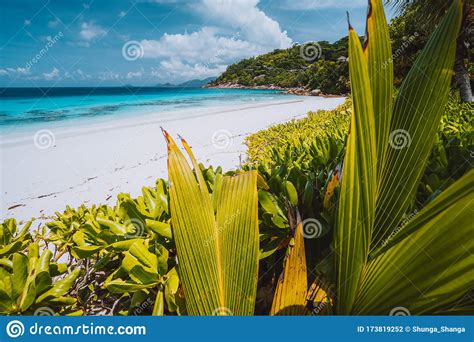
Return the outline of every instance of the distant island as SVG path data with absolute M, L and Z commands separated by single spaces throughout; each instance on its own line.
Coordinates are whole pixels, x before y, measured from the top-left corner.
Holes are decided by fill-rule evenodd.
M 206 87 L 225 88 L 250 88 L 273 89 L 285 89 L 291 93 L 303 95 L 338 94 L 345 94 L 349 92 L 349 81 L 347 57 L 348 53 L 348 38 L 344 37 L 332 44 L 326 41 L 310 42 L 300 45 L 296 44 L 287 49 L 277 49 L 269 53 L 243 60 L 229 66 L 226 71 L 213 81 L 209 83 Z
M 178 88 L 176 87 L 183 88 L 198 88 L 203 87 L 212 82 L 216 80 L 216 77 L 207 77 L 209 78 L 201 79 L 195 79 L 189 80 L 179 84 L 163 83 L 165 84 L 156 84 L 156 87 L 160 87 L 165 88 L 169 87 L 170 88 Z

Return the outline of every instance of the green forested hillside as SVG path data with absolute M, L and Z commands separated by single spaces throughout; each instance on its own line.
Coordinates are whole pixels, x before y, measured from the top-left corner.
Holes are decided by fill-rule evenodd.
M 251 86 L 272 85 L 286 88 L 297 87 L 307 87 L 311 89 L 320 89 L 323 93 L 336 94 L 347 93 L 349 89 L 348 68 L 347 62 L 343 59 L 347 57 L 348 39 L 346 37 L 332 44 L 325 41 L 312 44 L 296 45 L 288 49 L 279 49 L 269 53 L 252 58 L 245 59 L 235 64 L 229 66 L 223 74 L 209 85 L 213 86 L 222 85 L 228 83 L 239 84 L 245 86 Z M 312 51 L 316 55 L 311 55 Z

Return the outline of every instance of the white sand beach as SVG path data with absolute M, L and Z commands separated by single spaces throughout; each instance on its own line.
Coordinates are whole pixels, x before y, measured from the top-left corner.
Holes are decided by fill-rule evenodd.
M 47 131 L 2 136 L 0 141 L 1 179 L 1 195 L 0 219 L 12 217 L 22 220 L 51 216 L 56 211 L 62 211 L 66 205 L 76 207 L 84 203 L 88 205 L 103 203 L 114 204 L 118 193 L 126 192 L 136 196 L 140 194 L 142 186 L 152 186 L 158 177 L 166 178 L 166 145 L 160 129 L 162 125 L 174 138 L 179 134 L 189 142 L 198 160 L 207 165 L 220 165 L 226 170 L 236 167 L 246 158 L 245 136 L 275 124 L 302 117 L 310 110 L 331 109 L 342 103 L 344 98 L 299 97 L 286 99 L 280 96 L 275 102 L 221 107 L 209 107 L 195 111 L 196 117 L 172 120 L 160 120 L 160 114 L 112 120 L 91 124 L 71 125 L 59 128 L 52 127 Z

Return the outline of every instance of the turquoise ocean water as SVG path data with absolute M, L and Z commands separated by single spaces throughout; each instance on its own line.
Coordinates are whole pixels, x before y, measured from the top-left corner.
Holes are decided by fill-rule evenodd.
M 160 119 L 176 119 L 199 115 L 199 109 L 207 107 L 240 104 L 251 105 L 266 101 L 287 100 L 295 96 L 287 95 L 281 95 L 278 91 L 237 89 L 178 88 L 136 87 L 103 87 L 101 88 L 0 88 L 0 134 L 17 133 L 25 129 L 29 130 L 45 127 L 70 126 L 97 121 L 106 121 L 121 117 L 133 117 L 161 113 Z

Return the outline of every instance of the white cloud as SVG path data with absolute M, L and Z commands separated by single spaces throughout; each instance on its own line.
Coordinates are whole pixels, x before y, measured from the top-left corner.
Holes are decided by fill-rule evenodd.
M 24 21 L 24 26 L 28 26 L 31 25 L 31 21 L 26 19 Z
M 125 17 L 127 14 L 125 11 L 121 11 L 120 13 L 119 11 L 118 17 L 121 18 Z
M 71 72 L 67 72 L 64 74 L 64 78 L 67 78 L 77 80 L 87 80 L 92 78 L 92 76 L 83 72 L 81 69 L 76 69 L 76 70 Z
M 219 63 L 230 63 L 239 59 L 261 53 L 266 52 L 265 48 L 257 44 L 231 37 L 218 36 L 216 28 L 205 27 L 198 31 L 187 34 L 165 34 L 158 40 L 143 40 L 140 42 L 144 51 L 144 58 L 168 58 L 179 59 L 189 64 L 202 63 L 212 64 Z
M 61 23 L 60 19 L 56 17 L 52 20 L 48 22 L 48 27 L 51 28 L 55 28 Z
M 29 69 L 22 67 L 18 67 L 16 68 L 12 68 L 0 69 L 0 75 L 4 76 L 8 75 L 9 76 L 24 76 L 29 74 Z
M 219 65 L 209 66 L 197 63 L 192 65 L 183 63 L 179 60 L 165 60 L 160 62 L 160 67 L 157 69 L 152 69 L 151 75 L 167 81 L 174 82 L 179 82 L 184 80 L 197 79 L 203 79 L 209 77 L 217 76 L 222 73 L 226 69 L 227 65 Z
M 283 5 L 284 8 L 292 10 L 312 10 L 321 9 L 336 8 L 340 9 L 355 8 L 367 7 L 368 1 L 366 0 L 353 0 L 349 1 L 333 0 L 297 0 L 299 1 L 291 0 L 287 0 Z
M 43 76 L 45 80 L 51 80 L 59 77 L 60 75 L 60 70 L 55 67 L 54 67 L 51 72 L 47 73 L 43 73 Z
M 167 77 L 171 81 L 181 81 L 193 78 L 203 78 L 219 75 L 230 64 L 245 58 L 265 53 L 278 48 L 286 48 L 292 45 L 292 39 L 288 37 L 287 32 L 282 30 L 278 22 L 269 17 L 257 7 L 259 0 L 240 0 L 236 1 L 222 0 L 202 0 L 198 3 L 190 5 L 190 8 L 202 15 L 208 26 L 204 26 L 200 30 L 189 33 L 177 34 L 164 33 L 158 40 L 141 40 L 145 58 L 154 58 L 159 60 L 159 67 L 151 74 L 156 77 Z
M 140 71 L 134 72 L 128 72 L 126 75 L 126 77 L 127 79 L 140 78 L 143 76 L 144 71 L 142 68 Z
M 108 72 L 101 72 L 98 77 L 99 79 L 103 81 L 112 80 L 117 80 L 121 78 L 119 74 L 111 71 L 106 71 Z
M 107 31 L 98 25 L 95 24 L 91 22 L 85 22 L 81 24 L 80 38 L 86 41 L 91 41 L 97 38 L 104 37 L 107 33 Z
M 211 20 L 225 27 L 231 28 L 240 32 L 244 39 L 254 42 L 272 49 L 277 48 L 286 48 L 292 45 L 292 41 L 288 36 L 286 31 L 282 31 L 278 22 L 270 18 L 261 10 L 257 6 L 260 0 L 241 0 L 237 1 L 221 0 L 202 0 L 197 9 Z

